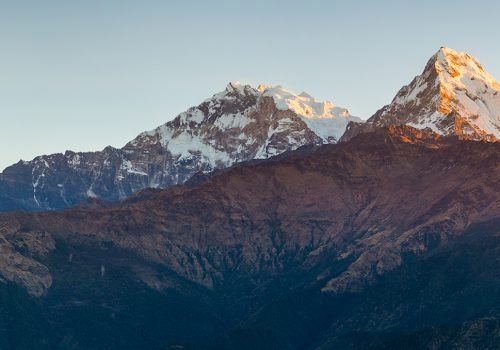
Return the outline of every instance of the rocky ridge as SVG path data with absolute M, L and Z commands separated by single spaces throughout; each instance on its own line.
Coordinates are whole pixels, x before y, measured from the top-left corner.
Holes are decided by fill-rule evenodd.
M 305 271 L 322 261 L 352 261 L 342 273 L 331 277 L 327 266 L 313 276 L 325 280 L 322 290 L 338 293 L 357 290 L 374 281 L 376 277 L 400 266 L 405 255 L 418 255 L 459 235 L 471 224 L 496 218 L 500 209 L 498 185 L 498 144 L 459 141 L 455 138 L 443 137 L 433 132 L 406 127 L 392 127 L 361 135 L 348 142 L 290 154 L 275 160 L 255 164 L 241 165 L 215 175 L 197 185 L 154 191 L 107 208 L 77 208 L 58 213 L 20 214 L 3 215 L 1 230 L 6 248 L 14 254 L 19 254 L 9 237 L 40 242 L 39 253 L 53 250 L 53 241 L 72 239 L 102 242 L 107 241 L 165 267 L 181 278 L 211 289 L 217 289 L 224 285 L 226 275 L 236 269 L 257 276 L 273 276 L 287 270 L 292 265 Z M 29 250 L 23 257 L 38 265 L 36 255 Z M 42 292 L 28 284 L 19 281 L 34 294 Z M 46 274 L 35 274 L 33 280 L 42 280 Z M 8 271 L 0 270 L 5 279 L 9 279 Z M 20 274 L 33 270 L 20 267 Z
M 306 147 L 265 160 L 245 162 L 198 178 L 185 185 L 162 189 L 144 189 L 115 205 L 90 198 L 81 205 L 58 212 L 28 213 L 4 213 L 0 215 L 0 305 L 0 334 L 2 348 L 89 348 L 132 349 L 140 348 L 169 349 L 350 349 L 493 348 L 499 341 L 500 283 L 498 255 L 500 251 L 499 143 L 465 140 L 407 126 L 388 126 L 338 144 Z
M 208 172 L 252 159 L 265 159 L 302 146 L 335 143 L 340 137 L 349 121 L 360 121 L 345 109 L 335 106 L 330 102 L 321 102 L 304 93 L 297 95 L 280 86 L 261 86 L 257 89 L 231 81 L 224 91 L 216 94 L 196 107 L 192 107 L 172 120 L 154 130 L 142 133 L 119 150 L 110 146 L 99 152 L 76 153 L 68 150 L 64 153 L 37 157 L 31 161 L 22 161 L 4 170 L 0 177 L 0 211 L 23 210 L 47 210 L 60 209 L 74 205 L 88 198 L 97 198 L 109 201 L 122 200 L 138 190 L 148 187 L 163 188 L 181 184 L 198 172 Z

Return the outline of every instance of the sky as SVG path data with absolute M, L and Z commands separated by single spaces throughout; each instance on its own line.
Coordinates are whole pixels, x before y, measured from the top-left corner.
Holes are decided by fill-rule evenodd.
M 348 108 L 352 114 L 367 119 L 378 109 L 391 101 L 396 92 L 422 71 L 428 59 L 442 46 L 468 52 L 478 58 L 491 74 L 500 78 L 499 12 L 500 3 L 493 1 L 402 1 L 310 0 L 306 1 L 214 0 L 210 1 L 100 0 L 45 0 L 0 0 L 0 170 L 20 160 L 30 160 L 38 155 L 62 152 L 68 149 L 79 151 L 101 150 L 108 145 L 120 147 L 143 131 L 152 129 L 172 119 L 179 113 L 224 89 L 229 81 L 236 80 L 256 86 L 261 83 L 282 85 L 297 93 L 305 91 L 321 100 L 327 99 L 340 106 Z

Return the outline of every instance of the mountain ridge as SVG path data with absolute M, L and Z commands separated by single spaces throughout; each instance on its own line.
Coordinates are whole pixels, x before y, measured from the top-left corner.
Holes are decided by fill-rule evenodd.
M 213 286 L 220 276 L 213 266 L 202 267 L 208 260 L 191 270 L 191 264 L 174 260 L 183 256 L 178 249 L 186 243 L 170 242 L 170 231 L 176 227 L 195 248 L 199 245 L 188 232 L 201 230 L 199 234 L 209 234 L 211 242 L 236 244 L 240 238 L 227 234 L 240 231 L 247 240 L 248 226 L 267 227 L 277 218 L 281 225 L 294 227 L 294 220 L 312 215 L 310 219 L 325 223 L 325 232 L 343 232 L 350 226 L 355 227 L 356 235 L 364 236 L 363 230 L 373 231 L 370 240 L 351 246 L 342 253 L 355 256 L 358 249 L 367 250 L 367 254 L 388 254 L 384 259 L 394 255 L 401 249 L 417 253 L 421 248 L 418 241 L 412 242 L 414 235 L 426 230 L 432 231 L 435 225 L 444 225 L 451 231 L 465 228 L 469 219 L 474 222 L 493 218 L 500 201 L 491 190 L 480 190 L 490 197 L 476 197 L 474 186 L 494 186 L 494 180 L 482 181 L 486 167 L 491 168 L 488 174 L 495 174 L 497 143 L 462 141 L 452 135 L 445 137 L 432 132 L 407 126 L 391 126 L 372 133 L 362 134 L 348 142 L 335 145 L 325 145 L 306 152 L 296 151 L 285 154 L 278 159 L 234 166 L 192 186 L 178 186 L 163 190 L 140 192 L 128 200 L 109 206 L 71 208 L 59 213 L 12 214 L 12 218 L 29 218 L 13 226 L 20 232 L 37 232 L 35 239 L 43 239 L 43 232 L 52 231 L 65 235 L 73 230 L 74 234 L 112 240 L 114 230 L 125 230 L 127 235 L 115 237 L 124 247 L 140 247 L 140 241 L 134 242 L 132 231 L 142 237 L 144 231 L 151 231 L 154 244 L 147 243 L 147 257 L 175 268 L 184 277 L 206 286 Z M 352 267 L 356 273 L 348 271 L 333 284 L 347 288 L 357 280 L 358 272 L 371 269 L 372 260 L 361 255 Z M 436 183 L 440 183 L 441 191 L 458 191 L 454 203 L 446 214 L 428 213 L 426 208 L 439 204 L 441 192 L 434 194 Z M 401 179 L 402 193 L 389 201 L 388 192 L 380 195 L 378 207 L 375 193 L 385 188 L 393 188 L 395 177 L 404 175 L 406 179 Z M 403 207 L 397 209 L 399 219 L 389 212 L 397 200 L 409 205 L 414 202 L 408 210 Z M 299 224 L 292 236 L 307 246 Z M 381 215 L 388 215 L 393 221 L 389 226 L 376 220 Z M 423 175 L 428 180 L 420 186 L 408 186 Z M 316 196 L 312 202 L 298 195 L 309 191 Z M 345 192 L 343 199 L 330 198 L 328 193 Z M 398 266 L 397 259 L 386 263 L 388 270 Z M 157 245 L 170 247 L 168 252 L 157 253 Z M 456 188 L 473 189 L 471 194 L 464 192 L 464 198 Z M 385 168 L 369 176 L 367 168 L 374 172 L 382 164 Z M 471 174 L 478 177 L 468 184 L 463 178 L 473 178 Z M 252 250 L 260 243 L 248 241 Z M 46 242 L 47 250 L 54 248 L 50 240 Z M 395 232 L 401 236 L 400 240 L 392 241 Z M 330 285 L 325 285 L 325 290 L 337 290 Z M 194 227 L 186 231 L 184 227 L 185 223 Z M 6 224 L 8 216 L 4 215 L 4 227 L 11 227 Z M 40 226 L 37 220 L 49 220 Z M 333 224 L 342 217 L 347 221 Z M 368 282 L 374 276 L 364 275 Z M 393 158 L 394 164 L 384 163 Z M 417 203 L 429 202 L 425 207 Z M 411 248 L 400 248 L 409 243 Z M 315 243 L 314 249 L 323 249 Z M 467 200 L 472 194 L 474 201 Z M 350 185 L 344 188 L 344 181 Z
M 278 348 L 288 349 L 375 348 L 397 349 L 408 341 L 427 348 L 430 344 L 495 344 L 498 315 L 498 272 L 500 192 L 499 170 L 500 143 L 461 140 L 457 135 L 442 136 L 429 130 L 391 125 L 337 144 L 306 147 L 268 159 L 240 163 L 189 184 L 162 189 L 145 189 L 121 202 L 108 205 L 97 201 L 58 212 L 0 214 L 0 296 L 16 306 L 10 315 L 29 324 L 28 330 L 38 329 L 31 320 L 50 329 L 29 341 L 36 343 L 38 338 L 63 347 L 90 344 L 112 344 L 108 348 L 182 346 L 187 349 Z M 113 338 L 128 339 L 132 328 L 142 339 L 129 339 L 130 345 L 113 343 Z M 471 328 L 481 328 L 482 339 L 468 336 Z M 36 307 L 22 308 L 34 304 L 42 309 L 36 318 L 30 318 Z
M 383 107 L 367 120 L 365 124 L 353 123 L 349 125 L 342 139 L 347 140 L 355 134 L 391 124 L 401 125 L 406 124 L 420 129 L 428 128 L 442 135 L 455 134 L 462 138 L 491 141 L 498 141 L 500 137 L 500 85 L 494 77 L 487 73 L 478 60 L 469 54 L 442 47 L 427 63 L 422 74 L 414 78 L 411 83 L 400 89 L 390 104 Z
M 60 188 L 61 178 L 82 182 L 79 205 L 57 211 L 0 213 L 0 348 L 61 349 L 275 349 L 294 350 L 363 349 L 496 349 L 500 341 L 500 144 L 479 124 L 493 116 L 487 107 L 478 118 L 472 118 L 467 103 L 492 98 L 497 87 L 474 58 L 442 48 L 428 63 L 423 74 L 401 89 L 391 104 L 382 108 L 364 126 L 351 122 L 338 143 L 335 122 L 320 135 L 313 128 L 335 117 L 346 123 L 350 115 L 330 102 L 319 102 L 306 93 L 294 94 L 280 86 L 252 88 L 231 81 L 225 90 L 156 129 L 141 134 L 122 149 L 107 148 L 102 152 L 57 154 L 9 169 L 0 182 L 0 206 L 20 197 L 43 203 L 46 188 L 56 189 L 55 198 L 65 198 L 70 181 Z M 98 166 L 109 169 L 100 180 L 92 171 Z M 107 190 L 115 194 L 114 201 L 102 199 Z M 153 188 L 168 179 L 169 188 Z M 160 164 L 174 164 L 166 174 Z M 84 172 L 70 173 L 78 165 Z
M 21 210 L 47 210 L 60 209 L 74 205 L 88 198 L 94 197 L 109 201 L 117 201 L 127 197 L 138 190 L 148 187 L 167 187 L 183 183 L 199 171 L 208 172 L 250 159 L 264 159 L 304 145 L 336 142 L 343 132 L 349 120 L 360 120 L 349 114 L 346 109 L 334 106 L 331 102 L 319 102 L 307 94 L 297 95 L 280 86 L 268 87 L 260 91 L 248 85 L 230 82 L 224 91 L 218 93 L 154 130 L 140 134 L 121 149 L 106 147 L 103 151 L 78 153 L 70 151 L 64 153 L 37 157 L 29 162 L 22 161 L 5 169 L 0 178 L 0 211 Z
M 497 141 L 500 136 L 500 85 L 473 56 L 442 47 L 428 62 L 423 73 L 401 89 L 390 104 L 380 109 L 365 123 L 342 108 L 328 101 L 318 101 L 306 93 L 296 94 L 281 86 L 260 85 L 256 88 L 234 81 L 229 83 L 225 90 L 216 94 L 153 130 L 141 133 L 121 149 L 109 147 L 97 152 L 70 152 L 37 157 L 29 162 L 20 162 L 4 170 L 0 177 L 0 211 L 23 210 L 50 210 L 66 208 L 93 197 L 107 201 L 119 201 L 145 187 L 162 188 L 184 183 L 196 173 L 206 173 L 252 159 L 265 159 L 305 145 L 318 145 L 348 140 L 357 134 L 390 125 L 408 125 L 420 129 L 428 128 L 441 135 L 455 134 L 464 139 Z

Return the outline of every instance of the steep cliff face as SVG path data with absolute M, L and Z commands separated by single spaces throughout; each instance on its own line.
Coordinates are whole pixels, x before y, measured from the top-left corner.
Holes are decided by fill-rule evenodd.
M 391 103 L 378 111 L 363 125 L 354 123 L 350 125 L 343 139 L 346 140 L 359 133 L 372 130 L 378 127 L 390 125 L 407 125 L 422 129 L 428 128 L 437 133 L 444 135 L 456 135 L 462 138 L 480 140 L 495 141 L 500 139 L 500 85 L 494 77 L 489 74 L 475 58 L 465 53 L 458 52 L 448 48 L 441 48 L 428 62 L 422 74 L 418 76 L 408 85 L 403 87 L 397 94 Z
M 143 133 L 120 149 L 109 147 L 100 152 L 80 153 L 70 152 L 38 157 L 28 162 L 21 162 L 6 169 L 0 176 L 0 210 L 47 210 L 64 208 L 93 197 L 110 201 L 120 200 L 141 189 L 148 187 L 163 188 L 183 183 L 197 172 L 207 172 L 251 159 L 264 159 L 302 146 L 335 143 L 343 133 L 348 122 L 361 120 L 350 115 L 348 111 L 329 102 L 321 102 L 304 93 L 297 95 L 280 86 L 261 86 L 257 89 L 231 81 L 225 90 L 208 99 L 196 107 L 192 107 L 169 122 L 152 131 Z

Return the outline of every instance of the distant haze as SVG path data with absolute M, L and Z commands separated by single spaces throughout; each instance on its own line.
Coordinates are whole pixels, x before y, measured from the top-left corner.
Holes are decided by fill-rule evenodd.
M 417 2 L 387 1 L 194 1 L 142 1 L 120 0 L 56 1 L 3 1 L 0 7 L 0 149 L 0 170 L 20 159 L 28 160 L 39 154 L 62 152 L 67 149 L 78 151 L 97 150 L 109 145 L 121 147 L 139 133 L 164 123 L 189 107 L 224 89 L 228 81 L 236 80 L 256 86 L 260 83 L 280 84 L 295 92 L 305 91 L 315 97 L 348 108 L 352 114 L 365 119 L 391 100 L 400 87 L 422 71 L 427 60 L 443 45 L 475 55 L 492 75 L 500 78 L 500 46 L 498 42 L 498 16 L 500 4 L 492 1 Z

